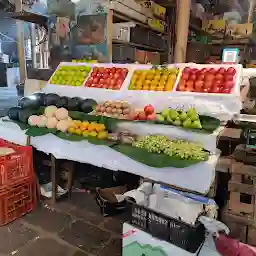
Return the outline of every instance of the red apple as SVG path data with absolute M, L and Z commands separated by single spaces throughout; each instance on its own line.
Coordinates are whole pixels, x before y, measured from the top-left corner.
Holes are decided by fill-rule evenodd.
M 205 83 L 201 80 L 197 80 L 195 83 L 195 89 L 200 91 L 204 84 Z
M 207 71 L 207 69 L 205 68 L 201 69 L 200 72 L 201 74 L 205 74 Z
M 191 80 L 195 81 L 197 78 L 198 77 L 194 74 L 190 76 L 190 80 Z
M 202 90 L 203 93 L 208 93 L 210 90 L 211 89 L 207 87 L 203 87 Z
M 222 80 L 214 80 L 213 84 L 214 86 L 218 86 L 222 85 L 223 81 L 222 83 Z
M 98 73 L 96 72 L 92 72 L 91 75 L 92 78 L 96 77 Z
M 224 76 L 222 75 L 224 74 L 218 73 L 215 75 L 215 79 L 218 80 L 223 80 Z
M 191 68 L 187 67 L 183 69 L 183 74 L 186 73 L 190 73 L 191 72 Z
M 107 79 L 109 76 L 109 74 L 104 72 L 102 77 L 103 79 Z
M 204 86 L 202 87 L 210 89 L 212 86 L 213 82 L 210 80 L 204 82 Z
M 220 68 L 216 71 L 219 73 L 223 75 L 224 73 L 225 75 L 226 69 L 224 68 Z
M 188 80 L 189 78 L 189 73 L 183 73 L 181 79 L 184 80 Z
M 204 80 L 205 78 L 205 74 L 199 74 L 197 78 L 197 80 Z
M 236 69 L 232 67 L 231 67 L 227 69 L 226 73 L 231 75 L 235 75 L 236 73 Z
M 147 116 L 147 120 L 156 120 L 156 115 L 157 114 L 153 113 Z
M 229 94 L 230 93 L 232 89 L 230 88 L 223 88 L 221 91 L 221 93 Z
M 191 87 L 192 89 L 194 85 L 194 81 L 190 80 L 189 79 L 186 83 L 186 87 Z
M 144 112 L 148 115 L 150 115 L 154 113 L 154 108 L 151 104 L 144 107 Z
M 213 68 L 211 68 L 207 71 L 212 74 L 216 74 L 217 71 Z
M 215 77 L 214 74 L 210 73 L 207 73 L 205 79 L 207 81 L 212 81 L 214 78 Z
M 225 77 L 225 81 L 233 81 L 234 79 L 233 75 L 226 75 Z
M 219 93 L 221 89 L 219 86 L 213 86 L 210 91 L 212 93 Z
M 99 78 L 96 77 L 93 79 L 93 83 L 96 84 L 99 82 Z
M 147 120 L 147 116 L 145 112 L 144 111 L 140 111 L 142 112 L 139 112 L 138 117 L 139 120 Z
M 234 86 L 234 82 L 232 81 L 226 81 L 223 85 L 224 88 L 233 88 Z
M 191 68 L 191 73 L 194 74 L 195 74 L 199 71 L 198 70 L 197 68 L 193 68 L 192 70 Z

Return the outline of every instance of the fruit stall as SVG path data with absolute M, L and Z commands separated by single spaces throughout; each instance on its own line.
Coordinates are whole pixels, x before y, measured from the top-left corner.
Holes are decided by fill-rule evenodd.
M 10 109 L 7 117 L 1 119 L 0 133 L 3 139 L 20 144 L 26 144 L 29 137 L 29 143 L 38 150 L 52 155 L 57 159 L 65 159 L 94 165 L 117 171 L 124 171 L 181 188 L 203 194 L 207 193 L 215 177 L 215 168 L 219 155 L 216 145 L 217 138 L 227 120 L 240 111 L 241 107 L 240 96 L 240 85 L 242 78 L 242 65 L 211 65 L 175 64 L 158 66 L 130 64 L 61 63 L 41 92 L 20 99 L 18 106 Z

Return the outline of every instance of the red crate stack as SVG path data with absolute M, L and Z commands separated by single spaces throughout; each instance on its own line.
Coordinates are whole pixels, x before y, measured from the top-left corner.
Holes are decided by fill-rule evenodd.
M 21 146 L 13 144 L 4 140 L 0 139 L 0 148 L 12 148 L 15 152 L 1 157 L 0 158 L 0 226 L 8 223 L 14 220 L 31 211 L 35 208 L 37 199 L 36 196 L 36 185 L 33 167 L 32 147 L 28 146 Z

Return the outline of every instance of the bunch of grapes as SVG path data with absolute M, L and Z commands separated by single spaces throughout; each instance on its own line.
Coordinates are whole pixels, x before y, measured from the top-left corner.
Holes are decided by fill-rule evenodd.
M 180 140 L 176 140 L 174 141 L 169 139 L 168 137 L 160 135 L 150 135 L 139 138 L 136 142 L 134 142 L 133 146 L 140 148 L 146 149 L 148 152 L 157 153 L 163 153 L 170 156 L 175 156 L 185 160 L 204 160 L 206 154 L 203 149 L 201 145 L 194 143 L 186 141 Z
M 135 147 L 140 148 L 146 149 L 148 151 L 154 153 L 163 153 L 169 141 L 168 137 L 160 135 L 150 135 L 139 138 L 134 144 Z
M 179 140 L 175 141 L 170 141 L 168 147 L 165 148 L 164 152 L 166 155 L 179 157 L 180 158 L 188 160 L 204 160 L 206 154 L 201 145 L 195 143 L 184 141 Z

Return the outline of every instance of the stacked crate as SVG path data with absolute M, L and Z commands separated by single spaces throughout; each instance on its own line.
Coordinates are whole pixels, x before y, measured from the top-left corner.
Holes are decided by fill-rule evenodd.
M 246 149 L 245 145 L 238 145 L 235 150 L 233 154 L 234 160 L 231 164 L 230 172 L 231 176 L 228 187 L 229 193 L 229 198 L 227 206 L 222 215 L 222 220 L 228 225 L 231 230 L 231 234 L 235 237 L 240 239 L 241 241 L 256 246 L 256 164 L 256 152 Z
M 33 169 L 32 154 L 32 147 L 28 146 L 19 146 L 0 139 L 0 148 L 10 148 L 14 150 L 14 152 L 8 155 L 0 156 L 0 226 L 4 225 L 14 220 L 31 211 L 35 208 L 36 204 L 36 185 L 34 173 Z

